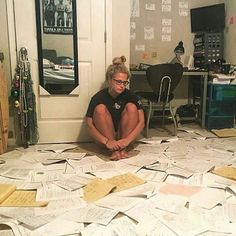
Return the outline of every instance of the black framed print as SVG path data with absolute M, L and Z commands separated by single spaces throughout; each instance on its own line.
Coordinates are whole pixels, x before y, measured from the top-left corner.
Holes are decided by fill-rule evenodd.
M 43 15 L 43 32 L 49 34 L 73 34 L 73 20 L 74 8 L 73 10 L 74 5 L 72 0 L 44 0 L 40 3 L 42 3 Z

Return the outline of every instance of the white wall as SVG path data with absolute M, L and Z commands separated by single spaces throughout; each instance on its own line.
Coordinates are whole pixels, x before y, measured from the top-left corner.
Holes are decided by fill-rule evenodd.
M 131 39 L 130 53 L 131 57 L 131 64 L 138 65 L 140 62 L 150 64 L 164 63 L 170 61 L 174 56 L 173 50 L 177 45 L 179 41 L 183 41 L 185 50 L 185 55 L 192 55 L 194 47 L 193 42 L 194 35 L 191 31 L 190 9 L 193 8 L 220 3 L 220 0 L 197 0 L 181 1 L 186 4 L 187 8 L 183 8 L 186 14 L 180 14 L 181 9 L 179 6 L 180 1 L 176 1 L 172 0 L 170 5 L 172 10 L 169 12 L 162 12 L 162 0 L 154 0 L 150 2 L 149 0 L 139 0 L 139 17 L 131 17 L 131 23 L 135 23 L 135 28 L 130 30 L 130 32 L 135 34 L 135 39 Z M 151 39 L 145 39 L 144 27 L 153 27 L 154 31 L 154 37 Z M 171 26 L 162 26 L 162 19 L 171 19 Z M 155 10 L 150 10 L 146 9 L 146 4 L 148 4 L 151 3 L 155 5 Z M 170 41 L 162 41 L 162 35 L 166 35 L 170 36 Z M 135 50 L 137 45 L 144 45 L 144 51 Z M 167 33 L 164 30 L 168 27 L 172 31 Z
M 226 20 L 225 39 L 225 58 L 227 62 L 231 63 L 236 65 L 236 55 L 235 51 L 236 41 L 236 2 L 235 0 L 233 1 L 225 0 L 226 10 Z

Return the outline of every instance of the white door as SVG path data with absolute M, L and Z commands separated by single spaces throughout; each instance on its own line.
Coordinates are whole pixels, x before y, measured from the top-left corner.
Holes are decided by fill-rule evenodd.
M 105 0 L 81 0 L 77 2 L 77 26 L 78 34 L 79 82 L 79 86 L 76 90 L 75 95 L 53 95 L 45 96 L 40 93 L 39 90 L 36 91 L 39 134 L 39 143 L 60 142 L 72 142 L 89 140 L 88 133 L 84 122 L 85 115 L 90 98 L 94 93 L 100 89 L 105 77 L 105 44 L 104 40 L 105 24 Z M 66 47 L 63 43 L 62 41 L 62 47 Z

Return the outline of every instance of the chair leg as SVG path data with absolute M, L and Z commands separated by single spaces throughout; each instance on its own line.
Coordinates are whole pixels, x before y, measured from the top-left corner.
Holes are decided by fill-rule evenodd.
M 164 128 L 165 124 L 165 112 L 166 104 L 167 103 L 163 102 L 162 111 L 162 128 Z
M 173 120 L 174 126 L 174 134 L 176 137 L 177 133 L 177 124 L 174 113 L 173 112 L 170 101 L 169 103 L 169 109 Z
M 148 138 L 148 134 L 150 119 L 152 111 L 152 103 L 153 102 L 149 101 L 148 116 L 147 117 L 145 131 L 145 137 Z

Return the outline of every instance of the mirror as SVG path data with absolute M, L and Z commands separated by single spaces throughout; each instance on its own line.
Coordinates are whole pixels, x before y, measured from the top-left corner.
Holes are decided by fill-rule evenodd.
M 78 75 L 77 33 L 76 16 L 76 0 L 35 0 L 36 14 L 38 49 L 38 54 L 39 76 L 40 84 L 49 94 L 68 94 L 76 88 L 79 84 Z

